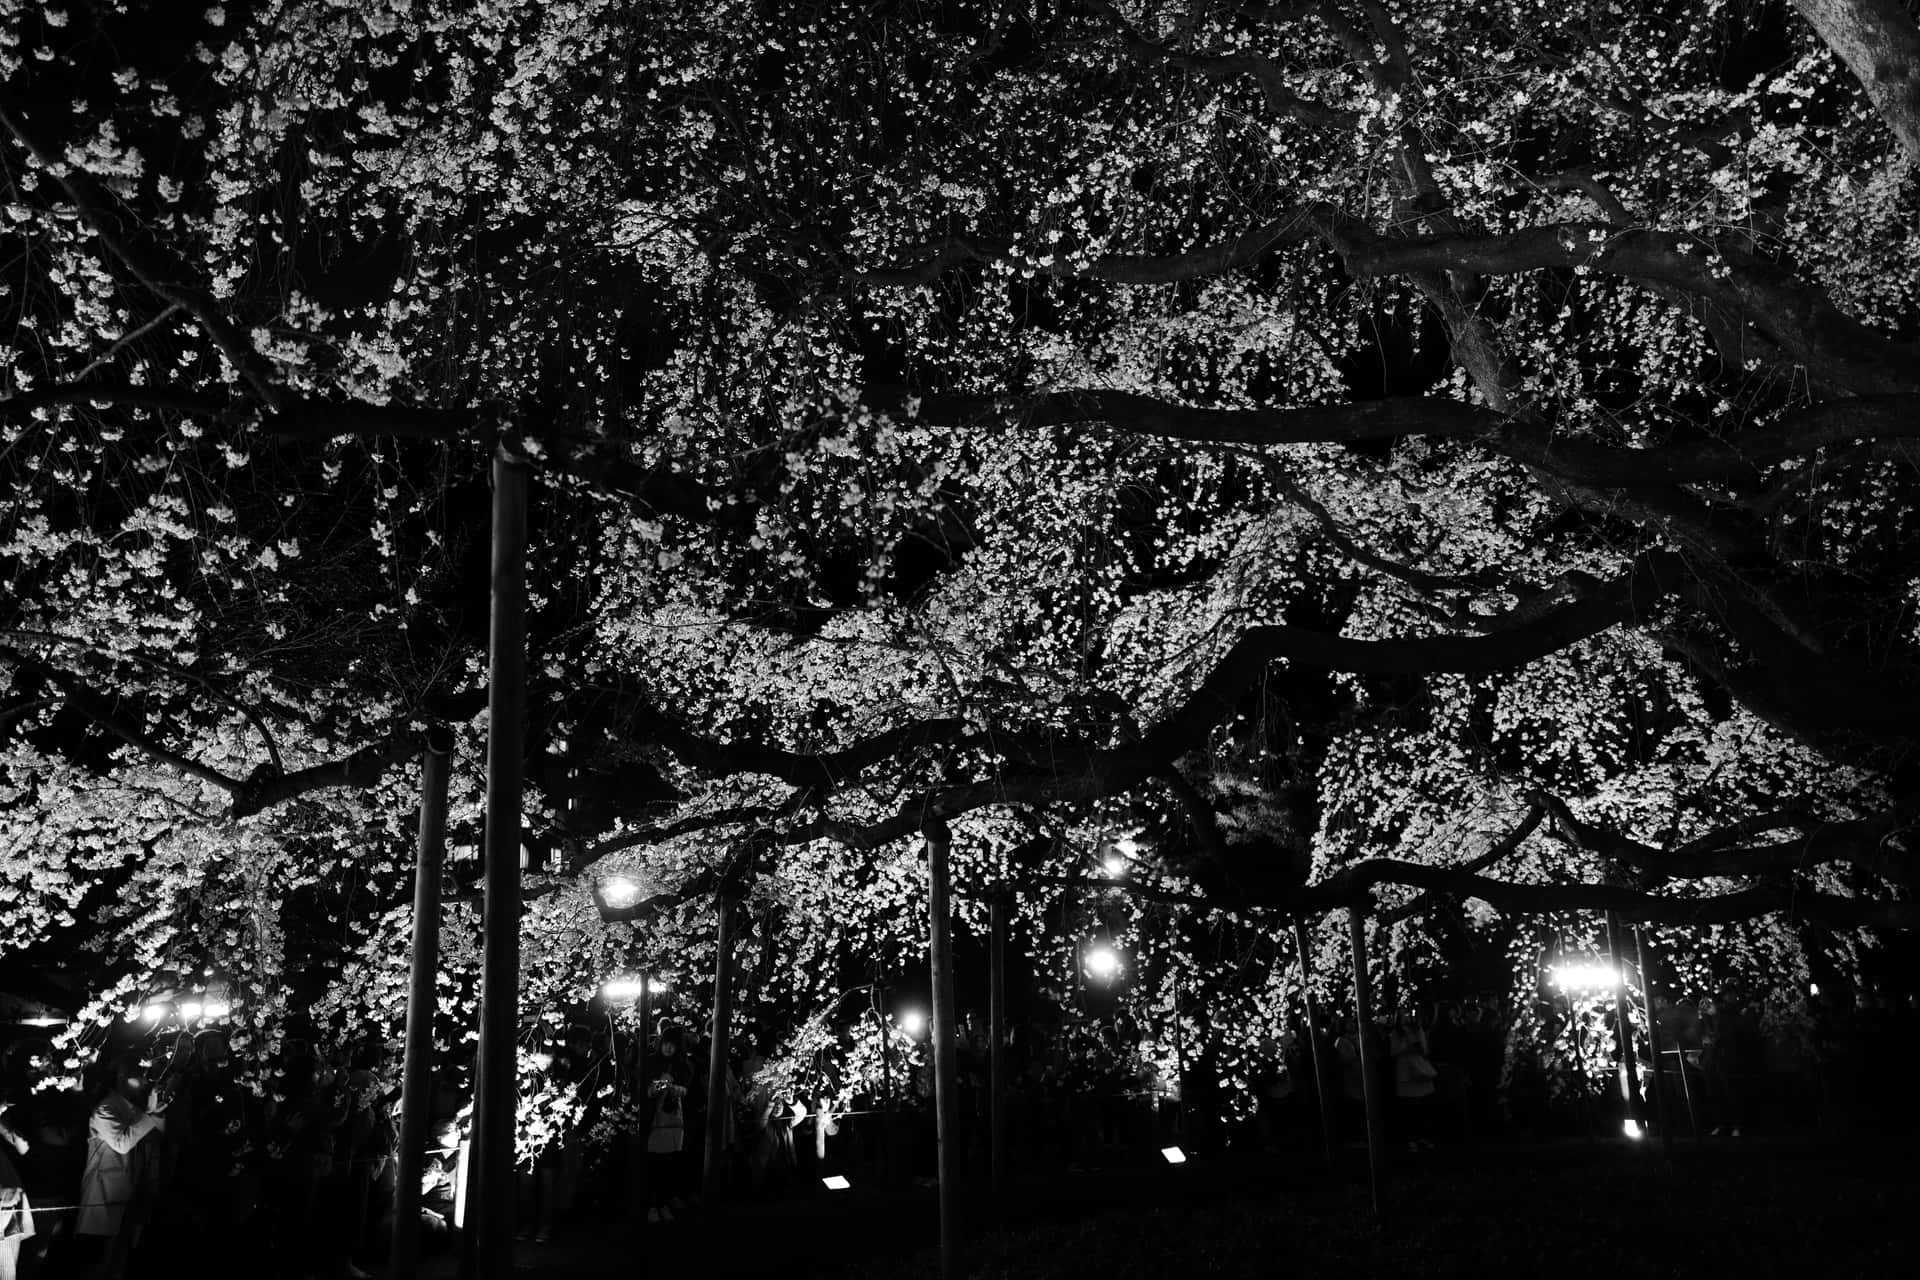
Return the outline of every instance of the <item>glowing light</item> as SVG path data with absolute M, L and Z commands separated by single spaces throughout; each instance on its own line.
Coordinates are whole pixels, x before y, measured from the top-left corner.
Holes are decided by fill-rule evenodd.
M 203 1007 L 204 1017 L 210 1020 L 222 1019 L 228 1017 L 232 1011 L 231 1006 L 228 1002 L 219 1000 L 208 1000 Z
M 49 1027 L 65 1025 L 67 1020 L 62 1018 L 47 1016 L 21 1018 L 16 1025 L 31 1027 Z
M 1809 995 L 1817 997 L 1820 993 L 1820 989 L 1818 983 L 1809 983 Z
M 665 979 L 653 978 L 648 981 L 648 989 L 653 994 L 658 995 L 667 993 L 670 989 L 670 985 Z
M 850 1181 L 842 1175 L 829 1175 L 822 1178 L 823 1185 L 830 1190 L 845 1190 L 850 1188 Z
M 182 1003 L 178 1008 L 183 1020 L 192 1021 L 199 1019 L 205 1010 L 202 1002 L 190 1000 Z
M 1632 1117 L 1623 1119 L 1623 1132 L 1628 1139 L 1639 1140 L 1645 1137 L 1645 1131 L 1640 1122 Z
M 1118 853 L 1107 855 L 1103 865 L 1104 872 L 1109 878 L 1118 879 L 1125 875 L 1127 868 L 1126 859 Z
M 924 1015 L 918 1011 L 911 1010 L 903 1013 L 899 1019 L 899 1025 L 909 1036 L 918 1036 L 924 1029 L 926 1024 Z
M 1087 970 L 1092 976 L 1102 979 L 1111 979 L 1118 973 L 1121 967 L 1120 956 L 1109 946 L 1103 943 L 1090 946 L 1087 950 L 1084 963 Z
M 1188 1157 L 1179 1146 L 1171 1146 L 1161 1149 L 1160 1153 L 1169 1164 L 1178 1164 L 1185 1163 Z
M 159 1002 L 153 1002 L 146 1005 L 142 1011 L 141 1016 L 147 1023 L 157 1023 L 166 1017 L 170 1009 L 166 1004 Z
M 611 978 L 602 985 L 602 992 L 610 1000 L 628 1000 L 637 998 L 642 994 L 643 984 L 639 978 L 628 976 Z
M 1614 966 L 1592 961 L 1558 965 L 1552 971 L 1552 982 L 1564 992 L 1610 990 L 1620 985 L 1622 979 L 1618 970 Z
M 607 907 L 616 910 L 632 907 L 640 901 L 642 894 L 642 887 L 639 881 L 630 876 L 612 875 L 598 881 L 601 898 Z

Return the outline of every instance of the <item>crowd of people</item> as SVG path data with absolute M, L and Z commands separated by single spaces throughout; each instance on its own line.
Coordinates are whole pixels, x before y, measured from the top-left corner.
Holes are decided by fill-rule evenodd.
M 384 1259 L 399 1160 L 398 1065 L 395 1047 L 371 1039 L 334 1051 L 289 1040 L 265 1083 L 237 1079 L 224 1032 L 155 1035 L 96 1063 L 80 1089 L 34 1089 L 30 1063 L 11 1055 L 0 1119 L 0 1280 L 169 1274 L 359 1277 Z M 1488 996 L 1394 1015 L 1363 1029 L 1351 1015 L 1316 1027 L 1301 1022 L 1254 1045 L 1250 1075 L 1244 1048 L 1200 1022 L 1175 1063 L 1153 1053 L 1157 1041 L 1123 1010 L 1095 1020 L 1026 1019 L 1008 1037 L 1007 1141 L 1012 1168 L 1082 1165 L 1178 1143 L 1199 1151 L 1238 1147 L 1278 1152 L 1318 1145 L 1325 1088 L 1343 1141 L 1365 1139 L 1366 1064 L 1372 1062 L 1391 1140 L 1416 1148 L 1504 1131 L 1538 1138 L 1593 1125 L 1619 1098 L 1611 1001 L 1544 1000 L 1530 1012 Z M 574 1024 L 532 1056 L 522 1095 L 559 1098 L 562 1123 L 530 1129 L 522 1106 L 518 1213 L 522 1236 L 545 1240 L 570 1221 L 637 1214 L 662 1225 L 700 1211 L 711 1047 L 697 1023 L 663 1020 L 644 1044 L 612 1023 Z M 1657 1069 L 1675 1125 L 1734 1138 L 1788 1125 L 1910 1130 L 1915 1106 L 1892 1072 L 1912 1059 L 1920 1010 L 1885 997 L 1815 998 L 1797 1024 L 1767 1025 L 1736 991 L 1656 1005 L 1661 1053 L 1637 1036 L 1638 1068 L 1650 1094 Z M 850 1096 L 829 1052 L 806 1074 L 765 1070 L 773 1037 L 748 1033 L 727 1065 L 718 1183 L 728 1197 L 777 1196 L 816 1186 L 824 1175 L 931 1180 L 935 1164 L 934 1082 L 928 1060 Z M 439 1076 L 419 1212 L 428 1249 L 453 1247 L 468 1129 L 464 1078 Z M 978 1172 L 987 1162 L 991 1046 L 980 1016 L 968 1013 L 957 1028 L 960 1135 L 964 1163 Z M 1225 1105 L 1232 1088 L 1255 1107 Z

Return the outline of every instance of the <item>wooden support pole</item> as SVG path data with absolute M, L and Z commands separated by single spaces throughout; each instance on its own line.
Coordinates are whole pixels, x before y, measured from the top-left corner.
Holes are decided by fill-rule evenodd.
M 1651 1065 L 1649 1081 L 1654 1100 L 1655 1112 L 1660 1128 L 1664 1156 L 1670 1161 L 1672 1157 L 1672 1128 L 1669 1104 L 1661 1069 L 1662 1044 L 1651 973 L 1643 931 L 1638 925 L 1633 928 L 1636 963 L 1639 970 L 1648 1024 L 1649 1061 Z
M 1321 1118 L 1325 1155 L 1330 1168 L 1335 1164 L 1338 1147 L 1335 1101 L 1330 1086 L 1330 1076 L 1323 1058 L 1321 1038 L 1317 1030 L 1317 1013 L 1311 990 L 1311 968 L 1309 959 L 1308 930 L 1304 921 L 1298 918 L 1292 922 L 1307 1024 L 1306 1028 L 1315 1080 L 1315 1095 Z
M 1005 956 L 1010 904 L 1004 894 L 994 896 L 990 904 L 990 990 L 989 994 L 990 1076 L 989 1128 L 990 1132 L 990 1177 L 996 1205 L 1000 1203 L 1005 1191 L 1006 1140 L 1005 1101 L 1007 1078 L 1007 1042 L 1005 976 Z
M 951 896 L 949 870 L 951 833 L 943 821 L 931 817 L 924 827 L 929 871 L 930 939 L 935 1066 L 941 1273 L 944 1280 L 955 1280 L 961 1273 L 958 1265 L 960 1224 L 958 1220 L 959 1162 L 962 1135 L 959 1124 L 957 1086 L 957 1054 L 953 962 L 950 922 Z
M 1368 900 L 1364 897 L 1355 900 L 1350 909 L 1350 932 L 1354 981 L 1354 995 L 1363 1082 L 1363 1096 L 1368 1146 L 1371 1201 L 1376 1217 L 1384 1216 L 1383 1185 L 1385 1155 L 1384 1130 L 1386 1099 L 1381 1096 L 1383 1064 L 1380 1060 L 1379 1038 L 1372 1021 L 1372 999 L 1366 939 L 1366 919 Z
M 521 906 L 521 817 L 525 703 L 525 623 L 528 472 L 525 463 L 500 450 L 493 461 L 493 528 L 486 797 L 484 945 L 475 1115 L 476 1195 L 470 1195 L 479 1275 L 485 1280 L 504 1280 L 512 1273 L 515 1231 L 515 1141 L 518 1098 L 516 1053 Z
M 421 798 L 417 844 L 409 996 L 406 1015 L 400 1128 L 390 1253 L 390 1275 L 402 1278 L 413 1277 L 418 1261 L 421 1186 L 432 1112 L 433 1027 L 437 1006 L 436 986 L 441 918 L 440 893 L 444 851 L 451 735 L 441 729 L 430 735 L 422 754 Z
M 1645 1111 L 1640 1085 L 1628 990 L 1626 985 L 1625 950 L 1621 926 L 1616 914 L 1610 911 L 1605 916 L 1610 958 L 1617 977 L 1614 989 L 1616 1028 L 1620 1057 L 1619 1074 L 1627 1116 L 1644 1136 Z
M 734 937 L 739 899 L 734 888 L 723 888 L 717 896 L 718 912 L 717 939 L 707 1092 L 703 1189 L 708 1201 L 717 1200 L 723 1191 L 726 1166 L 725 1131 L 729 1102 L 727 1087 L 729 1043 L 734 979 Z

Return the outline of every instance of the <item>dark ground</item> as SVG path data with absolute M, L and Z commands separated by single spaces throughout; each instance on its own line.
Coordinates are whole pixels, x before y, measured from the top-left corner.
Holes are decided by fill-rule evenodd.
M 1369 1210 L 1363 1148 L 1344 1149 L 1336 1177 L 1317 1153 L 1231 1154 L 1171 1167 L 1154 1158 L 1080 1173 L 1015 1173 L 1001 1228 L 989 1228 L 986 1201 L 973 1202 L 964 1276 L 1103 1280 L 1179 1276 L 1462 1276 L 1645 1277 L 1880 1276 L 1910 1275 L 1920 1254 L 1920 1171 L 1906 1142 L 1804 1138 L 1680 1141 L 1670 1167 L 1656 1144 L 1495 1145 L 1392 1154 L 1384 1226 Z M 807 1277 L 895 1280 L 938 1275 L 936 1201 L 930 1188 L 866 1189 L 797 1194 L 773 1203 L 725 1206 L 661 1227 L 623 1223 L 565 1228 L 551 1245 L 521 1244 L 515 1272 L 540 1276 Z M 451 1260 L 443 1259 L 427 1274 L 453 1276 Z

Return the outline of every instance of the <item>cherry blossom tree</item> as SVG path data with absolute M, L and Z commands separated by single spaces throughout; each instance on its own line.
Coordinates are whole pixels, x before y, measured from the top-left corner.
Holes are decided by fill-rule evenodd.
M 985 5 L 264 0 L 203 10 L 100 3 L 0 6 L 7 256 L 0 669 L 7 897 L 31 923 L 15 946 L 92 921 L 113 959 L 104 1012 L 179 953 L 262 971 L 262 1009 L 287 1000 L 286 944 L 337 925 L 341 941 L 311 958 L 341 1021 L 394 1008 L 412 756 L 427 726 L 452 725 L 468 762 L 482 742 L 486 458 L 504 445 L 536 467 L 529 850 L 557 873 L 527 916 L 529 994 L 578 1000 L 618 963 L 704 964 L 703 887 L 750 831 L 777 841 L 754 892 L 756 1001 L 813 1012 L 860 970 L 918 955 L 925 914 L 916 835 L 929 816 L 953 821 L 962 884 L 1014 890 L 1036 948 L 1116 834 L 1144 838 L 1121 932 L 1142 940 L 1141 996 L 1172 1008 L 1174 974 L 1271 1022 L 1285 995 L 1283 920 L 1377 898 L 1394 971 L 1413 981 L 1443 917 L 1482 932 L 1526 916 L 1587 937 L 1601 909 L 1660 925 L 1676 950 L 1708 926 L 1748 932 L 1747 967 L 1784 991 L 1810 961 L 1909 920 L 1915 722 L 1912 436 L 1920 400 L 1912 85 L 1889 55 L 1916 42 L 1913 19 L 1893 4 L 1179 3 Z M 576 880 L 619 869 L 643 877 L 663 908 L 639 941 L 598 924 Z M 453 802 L 456 839 L 478 833 L 472 769 Z M 1243 927 L 1262 965 L 1197 937 Z

